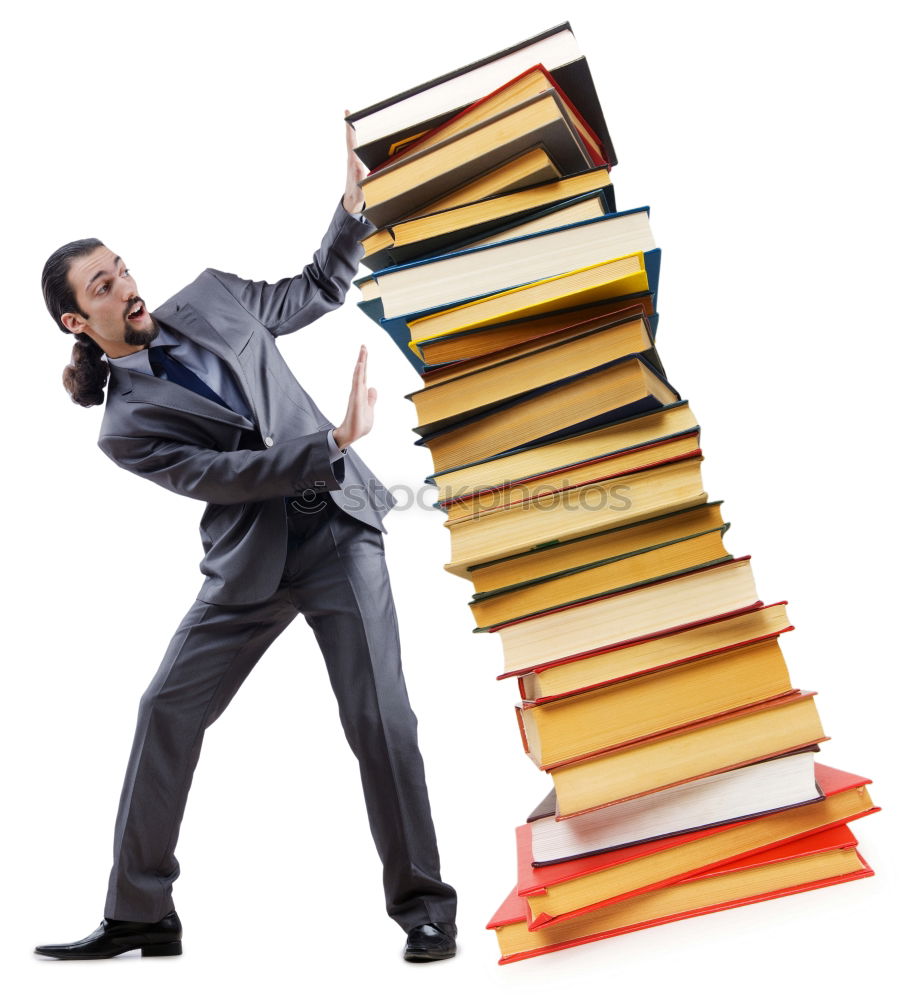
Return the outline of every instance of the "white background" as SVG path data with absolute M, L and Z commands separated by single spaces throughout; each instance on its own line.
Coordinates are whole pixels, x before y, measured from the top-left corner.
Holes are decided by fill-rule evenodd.
M 6 15 L 4 51 L 3 316 L 7 410 L 4 504 L 3 879 L 0 972 L 7 997 L 191 997 L 261 990 L 268 996 L 559 996 L 563 994 L 730 997 L 893 995 L 913 963 L 912 915 L 920 892 L 919 416 L 921 199 L 919 38 L 912 3 L 560 3 L 504 4 L 232 2 L 136 4 L 49 2 Z M 734 525 L 726 540 L 735 555 L 751 553 L 762 600 L 788 599 L 796 631 L 783 641 L 794 683 L 813 690 L 829 736 L 821 760 L 869 776 L 882 813 L 854 827 L 878 877 L 499 967 L 494 935 L 482 929 L 514 881 L 514 829 L 546 791 L 546 780 L 520 752 L 510 687 L 492 680 L 502 668 L 499 640 L 471 633 L 467 584 L 442 572 L 449 540 L 435 511 L 394 511 L 386 541 L 446 877 L 460 890 L 460 957 L 423 968 L 400 962 L 403 934 L 384 914 L 377 861 L 366 826 L 356 768 L 342 737 L 321 659 L 302 620 L 276 643 L 206 740 L 180 842 L 176 902 L 187 931 L 182 960 L 55 963 L 32 959 L 33 944 L 82 937 L 101 919 L 114 813 L 139 696 L 199 585 L 198 505 L 116 469 L 95 446 L 101 410 L 75 408 L 59 383 L 71 346 L 46 315 L 38 287 L 41 264 L 55 246 L 95 234 L 127 259 L 152 306 L 208 266 L 271 279 L 298 271 L 315 247 L 342 188 L 342 115 L 569 19 L 589 59 L 620 161 L 613 175 L 620 209 L 648 203 L 663 252 L 659 344 L 668 372 L 702 423 L 706 487 Z M 380 397 L 374 431 L 359 449 L 386 484 L 419 487 L 430 468 L 428 453 L 413 446 L 412 370 L 353 303 L 282 344 L 292 367 L 332 420 L 342 416 L 353 358 L 364 341 Z

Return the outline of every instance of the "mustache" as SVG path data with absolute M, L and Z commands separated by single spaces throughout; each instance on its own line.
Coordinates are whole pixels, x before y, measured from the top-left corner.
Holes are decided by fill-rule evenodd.
M 136 308 L 139 303 L 143 306 L 145 305 L 144 300 L 137 296 L 127 304 L 124 314 L 124 318 L 127 320 L 129 314 Z

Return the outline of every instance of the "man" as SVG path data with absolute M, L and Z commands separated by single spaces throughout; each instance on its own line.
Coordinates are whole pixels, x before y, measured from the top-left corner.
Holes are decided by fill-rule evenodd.
M 361 217 L 363 167 L 354 153 L 353 131 L 348 125 L 346 190 L 320 248 L 299 276 L 268 285 L 209 269 L 150 315 L 124 262 L 97 240 L 79 241 L 56 250 L 42 272 L 46 305 L 61 329 L 76 336 L 72 365 L 65 369 L 65 387 L 82 406 L 100 404 L 108 377 L 99 446 L 118 465 L 182 495 L 208 502 L 201 523 L 204 582 L 143 698 L 116 821 L 114 859 L 102 924 L 88 937 L 70 944 L 38 946 L 36 953 L 61 959 L 109 958 L 140 947 L 142 956 L 180 955 L 182 929 L 172 904 L 172 884 L 180 871 L 173 851 L 205 728 L 217 719 L 264 651 L 300 611 L 312 627 L 325 659 L 347 740 L 358 758 L 371 831 L 382 863 L 387 911 L 408 934 L 404 957 L 410 961 L 442 960 L 455 954 L 455 891 L 442 880 L 414 717 L 401 673 L 398 633 L 382 546 L 382 518 L 395 501 L 351 449 L 372 427 L 375 390 L 366 386 L 366 347 L 359 351 L 344 420 L 334 428 L 299 384 L 278 351 L 275 338 L 301 328 L 342 303 L 362 253 L 357 242 L 372 229 Z

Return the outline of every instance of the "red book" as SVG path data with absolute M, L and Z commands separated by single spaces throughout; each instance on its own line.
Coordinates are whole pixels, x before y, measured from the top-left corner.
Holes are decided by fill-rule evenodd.
M 846 826 L 839 826 L 726 864 L 708 872 L 595 911 L 558 925 L 528 931 L 526 901 L 513 889 L 487 926 L 496 931 L 502 955 L 502 964 L 678 920 L 871 876 L 873 871 L 856 849 L 856 840 Z
M 572 116 L 577 130 L 595 166 L 609 166 L 603 152 L 603 146 L 599 138 L 589 125 L 568 96 L 543 65 L 538 64 L 525 71 L 495 90 L 469 105 L 440 126 L 417 136 L 374 169 L 373 173 L 420 149 L 423 142 L 441 141 L 448 131 L 456 126 L 459 121 L 511 88 L 531 74 L 541 73 L 547 84 L 546 89 L 554 89 L 559 95 Z
M 538 867 L 533 866 L 530 824 L 517 828 L 518 877 L 517 892 L 529 906 L 529 929 L 561 923 L 583 914 L 658 888 L 686 880 L 704 872 L 879 811 L 870 800 L 867 789 L 869 779 L 815 763 L 816 783 L 826 799 L 770 814 L 622 848 L 574 860 Z

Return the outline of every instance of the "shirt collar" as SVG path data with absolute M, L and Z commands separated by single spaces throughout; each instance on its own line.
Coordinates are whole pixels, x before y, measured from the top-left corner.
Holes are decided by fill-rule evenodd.
M 144 349 L 119 358 L 107 357 L 108 363 L 121 368 L 154 376 L 151 365 L 148 351 Z M 158 324 L 158 334 L 153 343 L 165 347 L 173 347 L 179 343 L 178 339 L 162 325 Z

